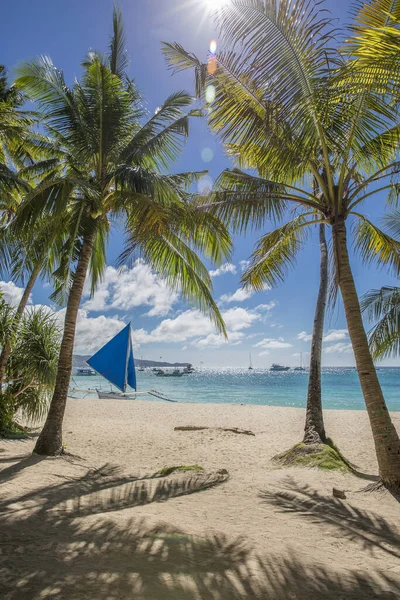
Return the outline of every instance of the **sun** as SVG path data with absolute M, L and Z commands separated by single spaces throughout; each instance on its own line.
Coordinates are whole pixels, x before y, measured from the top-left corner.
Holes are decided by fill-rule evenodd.
M 211 9 L 216 9 L 220 8 L 223 4 L 227 3 L 228 0 L 205 0 L 205 1 Z

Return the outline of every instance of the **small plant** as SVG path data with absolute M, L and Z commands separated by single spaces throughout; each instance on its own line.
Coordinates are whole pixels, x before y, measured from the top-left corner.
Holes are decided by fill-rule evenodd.
M 355 468 L 342 454 L 331 439 L 328 438 L 327 444 L 310 444 L 298 443 L 288 450 L 272 458 L 275 463 L 281 466 L 295 466 L 313 468 L 319 468 L 323 470 L 339 470 L 343 472 L 352 472 Z

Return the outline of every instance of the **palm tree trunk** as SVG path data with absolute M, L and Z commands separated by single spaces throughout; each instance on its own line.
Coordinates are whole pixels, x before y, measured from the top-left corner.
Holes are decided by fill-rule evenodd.
M 351 269 L 348 254 L 345 222 L 343 217 L 339 217 L 333 225 L 333 236 L 336 265 L 349 333 L 352 344 L 363 394 L 372 430 L 381 479 L 387 487 L 400 490 L 400 439 L 392 421 L 385 402 L 370 352 L 367 337 L 364 329 L 359 302 Z
M 323 417 L 321 393 L 321 368 L 322 346 L 325 312 L 327 299 L 328 281 L 328 253 L 325 232 L 325 224 L 320 224 L 319 228 L 320 250 L 320 283 L 315 314 L 312 336 L 308 390 L 305 430 L 303 442 L 307 444 L 322 443 L 326 443 L 326 437 Z
M 54 392 L 45 424 L 34 449 L 36 454 L 55 456 L 61 454 L 63 450 L 62 439 L 62 427 L 72 369 L 72 361 L 77 317 L 85 280 L 90 259 L 93 252 L 94 232 L 84 238 L 78 262 L 68 300 L 65 318 L 64 331 L 60 349 L 57 377 Z
M 15 313 L 14 323 L 16 328 L 24 311 L 35 283 L 43 265 L 43 261 L 38 261 L 33 270 L 28 281 L 19 304 Z M 0 391 L 1 393 L 5 371 L 11 348 L 10 343 L 6 342 L 2 350 L 0 357 Z

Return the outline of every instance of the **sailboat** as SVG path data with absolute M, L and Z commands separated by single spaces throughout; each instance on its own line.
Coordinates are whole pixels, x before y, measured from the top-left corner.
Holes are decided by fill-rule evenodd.
M 302 354 L 301 352 L 300 354 L 300 367 L 297 367 L 293 369 L 296 371 L 305 371 L 305 368 L 303 367 Z
M 91 358 L 86 361 L 93 369 L 121 391 L 121 393 L 112 391 L 108 392 L 104 392 L 96 389 L 99 399 L 133 398 L 133 395 L 126 394 L 127 384 L 136 391 L 136 377 L 131 336 L 131 326 L 130 323 L 109 341 L 96 353 Z
M 249 365 L 248 370 L 253 370 L 252 363 L 251 352 L 249 355 Z
M 150 390 L 137 392 L 136 387 L 136 381 L 135 364 L 133 355 L 131 333 L 131 325 L 130 323 L 109 341 L 96 353 L 91 358 L 86 361 L 95 371 L 106 379 L 113 385 L 118 388 L 121 392 L 115 392 L 111 390 L 107 392 L 97 389 L 96 390 L 99 399 L 135 399 L 138 394 L 147 394 L 162 400 L 173 402 L 177 401 L 167 398 L 155 390 Z M 135 390 L 134 394 L 130 393 L 126 393 L 127 386 Z

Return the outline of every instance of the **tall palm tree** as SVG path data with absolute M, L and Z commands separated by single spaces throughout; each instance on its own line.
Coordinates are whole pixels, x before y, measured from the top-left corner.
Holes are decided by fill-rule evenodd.
M 355 246 L 364 261 L 388 265 L 397 274 L 400 269 L 400 244 L 358 211 L 362 202 L 375 193 L 397 189 L 391 178 L 400 168 L 396 153 L 400 137 L 397 106 L 392 100 L 393 87 L 361 80 L 345 53 L 338 50 L 332 42 L 333 31 L 329 20 L 317 5 L 307 0 L 231 0 L 218 8 L 217 19 L 221 33 L 221 43 L 228 48 L 210 57 L 208 64 L 204 64 L 177 44 L 165 44 L 164 51 L 171 67 L 177 69 L 195 69 L 197 91 L 205 90 L 209 125 L 220 137 L 227 151 L 243 169 L 257 169 L 258 177 L 232 171 L 224 174 L 231 184 L 214 193 L 215 209 L 230 223 L 238 225 L 270 218 L 279 220 L 290 205 L 299 207 L 296 216 L 273 232 L 261 238 L 253 255 L 252 263 L 243 277 L 243 284 L 257 290 L 281 280 L 286 267 L 293 264 L 310 227 L 320 222 L 331 227 L 336 279 L 342 295 L 350 337 L 373 434 L 381 479 L 388 486 L 400 487 L 400 440 L 387 409 L 368 345 L 348 253 L 348 222 L 354 225 Z M 385 25 L 390 18 L 377 0 L 367 3 L 375 8 L 367 18 L 377 27 Z M 357 16 L 359 24 L 366 16 L 361 9 Z M 314 179 L 318 186 L 316 192 L 312 186 Z
M 223 321 L 211 294 L 212 286 L 207 270 L 196 253 L 200 252 L 216 263 L 222 260 L 230 253 L 230 240 L 226 229 L 216 217 L 206 214 L 190 203 L 190 186 L 201 175 L 197 173 L 164 174 L 179 153 L 188 134 L 189 117 L 199 115 L 198 111 L 184 112 L 193 100 L 186 92 L 172 93 L 145 124 L 141 122 L 142 112 L 138 90 L 126 74 L 127 60 L 120 12 L 114 10 L 114 30 L 108 56 L 91 51 L 83 63 L 84 72 L 81 79 L 68 88 L 61 71 L 54 66 L 49 58 L 42 58 L 20 66 L 17 83 L 43 112 L 46 126 L 58 152 L 62 153 L 62 174 L 49 177 L 22 202 L 17 221 L 22 228 L 28 227 L 44 216 L 65 219 L 69 231 L 64 247 L 63 258 L 55 276 L 59 283 L 56 287 L 55 298 L 67 297 L 67 305 L 55 389 L 48 416 L 35 448 L 38 454 L 55 455 L 62 453 L 62 426 L 72 366 L 72 357 L 77 316 L 86 276 L 88 271 L 93 292 L 105 269 L 106 246 L 112 219 L 124 219 L 127 243 L 122 259 L 127 262 L 134 254 L 141 255 L 174 289 L 178 288 L 184 298 L 196 304 L 211 317 L 219 330 L 225 332 Z

